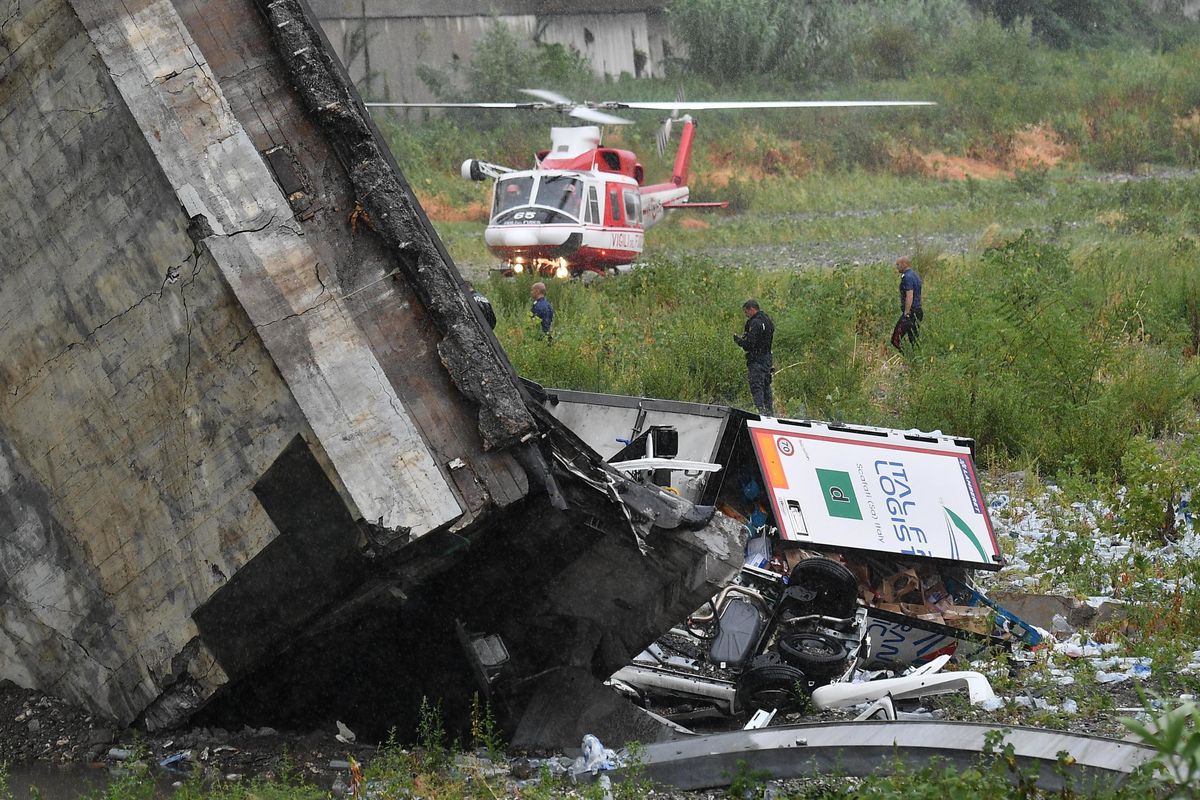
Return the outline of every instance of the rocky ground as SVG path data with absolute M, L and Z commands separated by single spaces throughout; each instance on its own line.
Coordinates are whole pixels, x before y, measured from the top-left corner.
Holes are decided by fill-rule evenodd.
M 238 731 L 198 728 L 152 735 L 133 729 L 122 730 L 112 721 L 97 717 L 57 699 L 6 682 L 0 686 L 0 760 L 12 767 L 33 762 L 48 762 L 58 764 L 102 762 L 116 769 L 136 757 L 182 777 L 198 766 L 209 778 L 237 779 L 277 776 L 282 768 L 294 769 L 315 782 L 329 784 L 337 774 L 346 772 L 348 755 L 365 762 L 376 749 L 372 744 L 338 741 L 338 731 L 281 732 L 270 728 L 244 728 Z

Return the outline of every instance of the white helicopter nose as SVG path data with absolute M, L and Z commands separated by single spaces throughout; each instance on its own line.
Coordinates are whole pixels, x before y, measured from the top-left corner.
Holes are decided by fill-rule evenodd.
M 506 247 L 559 246 L 565 244 L 574 229 L 563 227 L 547 228 L 540 226 L 497 226 L 487 228 L 485 232 L 485 241 L 489 246 Z

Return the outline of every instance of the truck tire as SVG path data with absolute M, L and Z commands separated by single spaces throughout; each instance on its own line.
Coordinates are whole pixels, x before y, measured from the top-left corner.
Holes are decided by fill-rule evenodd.
M 802 671 L 812 680 L 819 683 L 836 677 L 846 670 L 848 661 L 848 654 L 842 641 L 835 637 L 817 632 L 792 632 L 782 636 L 778 643 L 779 652 L 784 662 Z
M 801 704 L 807 696 L 807 676 L 800 670 L 783 662 L 749 667 L 736 680 L 735 705 L 742 712 L 777 709 L 781 710 L 793 708 Z
M 817 596 L 810 605 L 811 613 L 840 618 L 846 618 L 854 615 L 858 596 L 858 582 L 851 571 L 840 563 L 827 558 L 808 558 L 799 562 L 790 573 L 789 582 L 791 586 L 800 586 L 816 592 Z

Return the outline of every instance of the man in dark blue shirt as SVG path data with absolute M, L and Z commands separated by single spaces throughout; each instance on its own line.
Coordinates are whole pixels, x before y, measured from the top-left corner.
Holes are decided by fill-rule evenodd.
M 916 345 L 919 334 L 919 324 L 923 319 L 922 296 L 922 281 L 907 257 L 900 257 L 895 263 L 897 271 L 900 275 L 899 293 L 901 314 L 893 330 L 891 342 L 898 350 L 902 350 L 902 339 L 906 336 L 911 344 Z
M 531 296 L 534 301 L 530 313 L 541 320 L 540 330 L 542 336 L 548 339 L 552 338 L 551 331 L 553 320 L 553 309 L 546 297 L 546 285 L 542 282 L 536 282 L 531 287 Z
M 774 416 L 772 384 L 772 346 L 774 326 L 767 314 L 761 310 L 758 301 L 749 298 L 742 306 L 746 319 L 743 336 L 733 335 L 734 342 L 745 351 L 745 355 L 751 392 L 754 403 L 760 415 Z

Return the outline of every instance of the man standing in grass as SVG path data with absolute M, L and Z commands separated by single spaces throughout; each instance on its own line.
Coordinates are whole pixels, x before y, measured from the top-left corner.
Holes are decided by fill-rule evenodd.
M 553 309 L 546 297 L 546 287 L 544 283 L 539 281 L 531 285 L 531 296 L 534 301 L 530 313 L 541 320 L 541 335 L 548 340 L 552 339 L 551 331 L 553 320 Z
M 742 305 L 746 318 L 743 336 L 733 335 L 734 342 L 745 351 L 750 389 L 755 406 L 761 415 L 774 416 L 772 389 L 772 345 L 774 325 L 755 299 L 749 299 Z
M 915 346 L 919 335 L 919 324 L 923 320 L 922 297 L 922 281 L 907 257 L 900 257 L 895 263 L 897 271 L 900 275 L 899 289 L 901 313 L 892 333 L 891 342 L 896 349 L 902 351 L 902 339 L 906 336 L 911 344 Z

